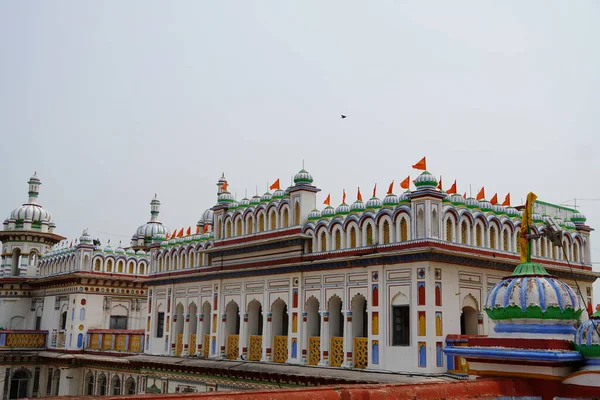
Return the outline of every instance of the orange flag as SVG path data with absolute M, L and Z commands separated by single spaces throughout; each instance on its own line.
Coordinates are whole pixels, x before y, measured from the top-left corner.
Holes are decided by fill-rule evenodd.
M 387 193 L 388 195 L 393 193 L 393 190 L 394 182 L 393 180 L 389 186 Z
M 183 237 L 184 228 L 181 228 L 180 233 L 179 231 L 178 237 Z
M 463 198 L 467 199 L 465 198 L 467 198 L 466 195 L 466 191 L 463 195 Z
M 344 188 L 343 193 L 343 195 L 342 204 L 346 204 L 346 193 Z
M 363 201 L 361 191 L 360 193 L 360 188 L 358 188 L 357 195 L 357 200 L 359 201 Z
M 493 206 L 494 205 L 498 203 L 497 193 L 491 198 L 490 202 Z
M 189 236 L 191 233 L 191 225 L 186 232 L 186 236 Z
M 329 193 L 323 204 L 328 205 L 326 206 L 330 206 L 331 196 Z
M 479 191 L 477 195 L 476 200 L 481 200 L 485 199 L 485 195 L 484 188 L 483 186 L 480 191 Z
M 280 188 L 280 180 L 279 178 L 268 188 L 271 190 L 279 190 Z
M 423 157 L 420 161 L 413 165 L 412 164 L 412 168 L 420 170 L 426 170 L 426 157 Z
M 222 190 L 225 191 L 227 190 L 228 186 L 228 185 L 227 181 L 225 181 L 222 186 Z
M 442 187 L 442 176 L 440 176 L 440 178 L 439 182 L 437 186 L 437 189 L 442 190 L 443 190 Z
M 504 203 L 503 201 L 502 206 L 510 206 L 510 201 L 511 203 L 510 197 L 510 193 L 508 193 L 505 198 Z
M 209 225 L 207 224 L 205 224 L 203 229 L 203 233 L 207 233 L 208 231 Z
M 456 179 L 451 187 L 447 192 L 449 194 L 456 194 L 457 192 L 456 181 Z
M 373 190 L 373 196 L 371 197 L 376 197 L 377 184 L 375 183 Z
M 197 235 L 200 231 L 200 227 L 198 224 L 196 227 L 196 233 Z
M 400 187 L 404 189 L 409 189 L 410 183 L 410 176 L 407 176 L 407 178 L 403 180 L 400 184 Z

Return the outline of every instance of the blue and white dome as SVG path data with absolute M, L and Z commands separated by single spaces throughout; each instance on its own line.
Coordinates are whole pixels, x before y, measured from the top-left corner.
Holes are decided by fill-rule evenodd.
M 138 250 L 135 254 L 138 256 L 145 256 L 147 255 L 146 252 L 140 249 L 141 250 Z
M 582 355 L 588 359 L 600 359 L 600 309 L 598 307 L 596 312 L 592 314 L 588 320 L 582 323 L 575 333 L 575 347 Z
M 506 213 L 510 216 L 513 217 L 519 216 L 519 212 L 516 208 L 512 207 L 507 207 L 506 209 Z
M 574 213 L 571 217 L 571 221 L 576 225 L 578 225 L 585 224 L 586 221 L 586 217 L 581 213 Z
M 321 216 L 321 212 L 317 209 L 315 209 L 310 212 L 309 212 L 308 216 L 308 220 L 318 220 Z
M 465 200 L 463 196 L 457 193 L 455 193 L 450 196 L 450 202 L 455 205 L 461 205 L 465 204 Z
M 91 244 L 93 243 L 93 239 L 92 238 L 88 233 L 87 229 L 86 229 L 84 230 L 83 230 L 82 234 L 79 239 L 81 244 Z
M 343 203 L 336 208 L 335 213 L 337 215 L 344 215 L 349 213 L 350 212 L 350 208 L 347 204 Z
M 131 249 L 133 248 L 128 248 L 125 252 L 125 254 L 130 255 L 135 255 L 135 250 Z
M 313 178 L 311 174 L 307 171 L 305 169 L 301 169 L 294 177 L 294 182 L 296 186 L 301 185 L 311 185 L 313 182 Z
M 383 206 L 394 206 L 398 204 L 399 204 L 400 201 L 397 195 L 390 193 L 391 194 L 387 194 L 385 198 L 383 200 Z
M 125 250 L 124 249 L 121 245 L 121 243 L 118 244 L 120 245 L 116 248 L 115 253 L 118 254 L 125 254 Z
M 506 208 L 500 204 L 499 203 L 492 205 L 492 211 L 497 214 L 505 214 L 506 212 Z
M 38 202 L 39 188 L 41 183 L 36 173 L 28 180 L 29 188 L 28 197 L 28 202 L 17 208 L 12 211 L 7 219 L 8 224 L 15 223 L 15 229 L 24 230 L 40 230 L 42 225 L 52 226 L 52 214 L 41 206 Z M 34 226 L 23 226 L 22 223 L 30 223 Z
M 483 211 L 492 211 L 492 203 L 485 199 L 479 202 L 479 208 Z
M 223 190 L 218 196 L 218 203 L 221 204 L 229 204 L 233 202 L 235 200 L 232 194 L 226 190 Z
M 245 208 L 249 206 L 250 204 L 250 200 L 248 198 L 244 197 L 239 203 L 240 207 Z
M 406 190 L 406 191 L 400 194 L 398 198 L 399 199 L 399 203 L 403 203 L 410 202 L 409 194 L 412 192 L 410 190 Z
M 233 202 L 228 205 L 228 210 L 234 210 L 238 208 L 239 207 L 239 203 L 235 200 Z
M 542 217 L 539 213 L 532 213 L 531 216 L 533 221 L 536 222 L 543 222 Z
M 489 292 L 485 302 L 485 310 L 489 317 L 496 322 L 495 333 L 516 333 L 525 334 L 529 333 L 563 335 L 572 335 L 574 331 L 573 324 L 579 317 L 583 310 L 582 304 L 573 289 L 555 277 L 548 274 L 542 265 L 531 262 L 518 264 L 512 275 L 504 279 L 493 287 Z M 544 328 L 533 328 L 544 324 Z
M 365 205 L 363 201 L 357 200 L 355 202 L 351 204 L 350 209 L 351 212 L 361 212 L 365 210 Z
M 271 201 L 273 197 L 271 193 L 267 192 L 265 192 L 262 196 L 261 198 L 261 202 L 266 203 L 267 203 Z
M 205 210 L 205 211 L 203 214 L 202 218 L 205 224 L 207 223 L 212 225 L 213 223 L 213 217 L 214 213 L 212 209 L 208 208 L 210 209 Z
M 260 196 L 256 195 L 250 199 L 250 204 L 251 206 L 255 206 L 259 204 L 260 204 L 261 198 Z
M 479 208 L 479 201 L 474 198 L 470 197 L 465 200 L 465 205 L 469 208 Z
M 322 210 L 321 213 L 321 217 L 331 217 L 335 215 L 335 210 L 332 206 L 328 206 Z
M 106 247 L 105 247 L 103 251 L 106 253 L 113 253 L 113 250 L 111 246 L 110 247 L 110 243 L 109 241 Z
M 380 199 L 376 197 L 371 197 L 367 202 L 365 206 L 368 209 L 377 209 L 381 208 L 383 204 L 381 200 Z
M 278 199 L 282 199 L 284 197 L 285 193 L 285 191 L 281 189 L 278 189 L 273 192 L 272 198 L 276 200 Z
M 414 182 L 414 185 L 419 189 L 434 189 L 437 187 L 438 183 L 437 179 L 427 171 L 425 171 L 419 175 Z
M 152 241 L 153 238 L 161 238 L 167 235 L 168 228 L 162 224 L 159 219 L 160 207 L 161 204 L 155 193 L 155 196 L 150 203 L 151 207 L 151 217 L 148 222 L 138 227 L 132 238 L 132 245 L 138 245 L 137 241 L 142 240 L 146 244 Z

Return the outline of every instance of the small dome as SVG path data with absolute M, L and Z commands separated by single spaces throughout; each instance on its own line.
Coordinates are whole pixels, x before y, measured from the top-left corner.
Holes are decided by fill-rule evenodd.
M 497 284 L 489 291 L 485 304 L 485 310 L 489 317 L 498 324 L 518 319 L 523 324 L 523 320 L 555 320 L 558 325 L 572 325 L 573 321 L 578 319 L 583 310 L 581 303 L 573 289 L 558 279 L 548 274 L 543 266 L 532 262 L 519 264 L 511 275 Z M 495 332 L 499 332 L 498 327 Z
M 250 205 L 254 205 L 253 206 L 260 204 L 261 198 L 260 196 L 256 195 L 250 199 Z
M 203 215 L 203 219 L 204 223 L 207 223 L 212 225 L 213 221 L 213 214 L 214 214 L 212 209 L 206 209 Z
M 262 196 L 260 201 L 263 203 L 267 203 L 271 201 L 273 197 L 271 193 L 267 192 L 265 192 Z
M 310 212 L 309 212 L 308 216 L 308 220 L 318 220 L 321 216 L 321 212 L 317 209 L 315 209 Z
M 358 200 L 353 203 L 352 204 L 350 207 L 351 212 L 361 212 L 365 210 L 365 205 L 363 202 L 363 201 Z
M 586 220 L 586 218 L 583 214 L 579 213 L 574 213 L 571 217 L 571 221 L 576 225 L 585 224 Z
M 321 211 L 321 216 L 324 217 L 332 217 L 334 214 L 335 216 L 335 209 L 331 206 L 327 206 L 326 208 Z
M 597 307 L 596 312 L 592 314 L 588 320 L 582 323 L 575 333 L 575 347 L 585 358 L 600 358 L 600 335 L 598 327 L 600 326 L 600 308 Z
M 158 199 L 156 193 L 150 204 L 151 206 L 151 216 L 150 220 L 146 223 L 138 227 L 135 233 L 132 238 L 132 246 L 138 244 L 134 242 L 140 239 L 143 239 L 145 243 L 149 243 L 153 239 L 164 237 L 168 233 L 168 228 L 162 224 L 158 218 L 161 203 Z
M 106 247 L 105 247 L 103 251 L 107 253 L 113 253 L 113 250 L 111 246 L 110 247 L 110 242 L 109 242 Z
M 228 210 L 234 210 L 238 208 L 239 208 L 239 204 L 235 199 L 233 202 L 228 205 Z
M 479 206 L 482 211 L 492 211 L 492 204 L 488 201 L 484 199 L 485 200 L 480 201 Z
M 497 214 L 505 214 L 506 212 L 506 208 L 500 204 L 497 203 L 492 206 L 492 211 Z
M 245 208 L 249 206 L 250 204 L 250 200 L 248 198 L 244 197 L 239 203 L 240 207 Z
M 125 254 L 130 255 L 134 255 L 135 253 L 135 252 L 132 248 L 128 248 L 125 252 Z
M 451 203 L 451 199 L 452 195 L 450 194 L 448 194 L 444 197 L 443 202 L 450 203 Z
M 146 252 L 140 249 L 141 250 L 138 250 L 135 254 L 139 256 L 145 256 L 147 255 Z
M 512 207 L 507 207 L 506 212 L 508 215 L 512 217 L 519 216 L 519 212 L 516 208 Z
M 118 254 L 125 254 L 125 251 L 121 245 L 121 243 L 118 244 L 120 245 L 116 248 L 115 253 Z
M 414 183 L 417 188 L 420 189 L 434 189 L 437 187 L 438 183 L 437 179 L 427 171 L 424 171 L 422 174 L 417 177 Z
M 575 229 L 576 227 L 574 223 L 572 221 L 568 220 L 565 223 L 565 227 L 569 229 Z
M 335 213 L 337 215 L 344 215 L 349 213 L 350 212 L 350 208 L 347 204 L 343 203 L 336 208 Z
M 450 202 L 454 205 L 461 205 L 465 204 L 465 200 L 463 196 L 457 193 L 450 195 Z
M 42 224 L 47 225 L 51 228 L 56 227 L 52 221 L 52 214 L 43 208 L 38 202 L 39 189 L 41 182 L 35 173 L 29 180 L 28 201 L 26 203 L 12 211 L 8 219 L 8 223 L 15 223 L 16 225 L 15 229 L 31 229 L 40 230 Z M 33 224 L 29 227 L 23 225 L 24 221 Z
M 305 169 L 301 169 L 294 177 L 294 182 L 296 186 L 301 185 L 311 185 L 313 182 L 313 178 L 311 174 L 307 171 Z
M 535 222 L 543 222 L 542 217 L 539 213 L 532 213 L 532 220 Z
M 380 199 L 376 197 L 373 197 L 367 201 L 366 206 L 367 209 L 377 209 L 381 208 L 383 204 L 381 200 Z
M 392 193 L 391 193 L 387 195 L 386 196 L 383 200 L 383 206 L 394 206 L 400 203 L 399 197 Z
M 93 243 L 93 239 L 92 238 L 88 233 L 87 229 L 85 230 L 83 230 L 82 234 L 79 239 L 81 244 L 91 244 Z
M 555 220 L 556 224 L 560 226 L 564 226 L 564 220 L 558 217 Z
M 285 193 L 285 191 L 281 189 L 276 189 L 278 190 L 275 190 L 272 196 L 273 199 L 280 199 L 284 197 Z
M 225 190 L 226 191 L 222 191 L 218 196 L 218 204 L 227 204 L 231 203 L 235 200 L 232 194 L 229 192 Z
M 411 193 L 410 190 L 406 190 L 406 191 L 401 194 L 400 194 L 398 198 L 400 203 L 405 203 L 410 202 L 409 193 Z
M 474 198 L 470 197 L 465 200 L 465 205 L 469 208 L 479 208 L 479 201 Z

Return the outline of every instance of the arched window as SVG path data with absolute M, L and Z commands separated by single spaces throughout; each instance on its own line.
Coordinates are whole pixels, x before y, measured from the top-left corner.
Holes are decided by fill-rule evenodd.
M 242 219 L 243 218 L 239 217 L 237 218 L 236 219 L 236 234 L 237 236 L 241 236 L 243 233 L 243 226 Z
M 573 247 L 573 262 L 579 262 L 578 246 L 579 246 L 578 242 L 574 242 Z
M 356 228 L 353 226 L 352 225 L 349 229 L 348 233 L 350 237 L 350 248 L 356 248 L 357 246 L 357 239 Z
M 402 218 L 400 225 L 401 241 L 407 241 L 408 239 L 408 227 L 407 220 L 404 218 Z
M 97 395 L 104 396 L 107 394 L 107 379 L 105 375 L 106 374 L 101 374 L 98 379 L 97 391 Z
M 284 228 L 288 227 L 289 225 L 289 215 L 288 210 L 287 208 L 283 208 L 282 211 L 282 222 L 281 227 Z
M 509 240 L 508 231 L 506 228 L 503 232 L 503 250 L 508 251 L 509 251 Z M 542 244 L 542 249 L 543 247 L 543 242 Z
M 101 271 L 101 261 L 98 257 L 95 261 L 95 265 L 94 270 L 97 271 Z
M 132 395 L 136 394 L 136 385 L 134 379 L 131 377 L 129 377 L 125 382 L 124 394 L 127 395 Z
M 335 248 L 337 250 L 341 249 L 341 232 L 339 229 L 334 232 L 334 236 Z
M 479 247 L 483 246 L 483 236 L 482 227 L 480 224 L 476 224 L 476 229 L 475 227 L 476 233 L 475 231 L 476 237 L 476 246 L 480 246 Z
M 120 395 L 121 393 L 121 384 L 120 379 L 116 374 L 112 379 L 112 395 Z
M 189 254 L 190 263 L 190 267 L 193 268 L 195 267 L 195 254 L 192 250 Z
M 128 265 L 128 273 L 130 274 L 134 274 L 134 264 L 131 260 Z
M 125 261 L 121 260 L 119 262 L 118 260 L 117 267 L 117 272 L 119 273 L 123 273 L 124 269 L 124 262 Z
M 467 222 L 465 221 L 463 221 L 461 225 L 461 243 L 464 244 L 468 244 L 468 231 Z
M 166 264 L 166 271 L 169 271 L 170 269 L 170 256 L 166 256 L 165 260 Z
M 186 267 L 187 269 L 187 258 L 184 252 L 181 256 L 181 268 L 185 269 Z
M 254 232 L 254 219 L 252 216 L 248 216 L 248 217 L 246 220 L 246 234 L 253 234 Z
M 495 249 L 496 249 L 496 229 L 494 226 L 490 226 L 489 233 L 489 242 L 490 248 Z
M 143 275 L 144 273 L 145 275 L 145 264 L 141 263 L 143 264 L 140 264 L 139 269 L 139 274 Z
M 110 258 L 107 262 L 106 271 L 108 272 L 112 272 L 113 266 L 113 262 Z
M 259 214 L 258 223 L 257 231 L 259 232 L 263 232 L 265 229 L 265 214 L 263 213 Z
M 547 243 L 546 239 L 542 237 L 540 240 L 540 254 L 542 257 L 546 257 L 546 251 Z
M 432 218 L 431 223 L 432 237 L 436 238 L 440 238 L 439 229 L 439 222 L 437 213 L 437 209 L 436 205 L 431 207 L 435 207 L 432 211 Z
M 448 242 L 452 242 L 453 240 L 453 226 L 452 221 L 449 217 L 446 221 L 446 239 Z
M 390 225 L 388 221 L 386 220 L 384 220 L 382 226 L 383 236 L 382 240 L 382 244 L 386 244 L 390 243 Z
M 228 218 L 226 222 L 226 237 L 228 238 L 232 237 L 232 224 L 231 219 Z
M 300 209 L 299 202 L 295 202 L 294 213 L 294 224 L 296 225 L 300 224 Z
M 325 230 L 322 230 L 320 236 L 320 250 L 321 252 L 325 252 L 327 249 L 327 245 L 326 238 L 327 236 Z
M 269 214 L 270 225 L 270 229 L 272 230 L 276 230 L 276 213 L 277 212 L 273 211 Z
M 369 246 L 373 245 L 374 243 L 373 232 L 373 228 L 371 224 L 367 222 L 366 227 L 366 245 Z
M 85 384 L 85 394 L 88 395 L 94 395 L 94 375 L 90 372 L 86 375 Z

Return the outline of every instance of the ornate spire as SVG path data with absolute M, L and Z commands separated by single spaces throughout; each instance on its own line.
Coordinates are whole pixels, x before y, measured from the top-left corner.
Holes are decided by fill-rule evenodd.
M 37 172 L 34 172 L 34 175 L 30 178 L 28 182 L 29 186 L 29 189 L 28 193 L 29 197 L 28 204 L 37 204 L 37 200 L 39 193 L 39 187 L 41 184 L 41 182 L 37 176 Z
M 161 203 L 157 197 L 157 195 L 155 192 L 155 196 L 152 200 L 150 204 L 151 206 L 151 217 L 150 222 L 159 222 L 158 217 L 160 211 L 160 207 Z

